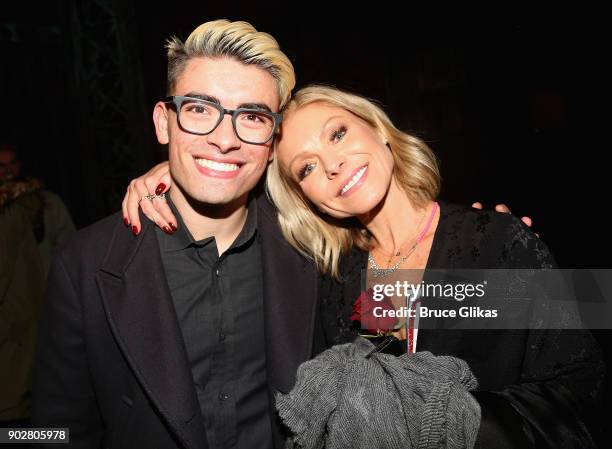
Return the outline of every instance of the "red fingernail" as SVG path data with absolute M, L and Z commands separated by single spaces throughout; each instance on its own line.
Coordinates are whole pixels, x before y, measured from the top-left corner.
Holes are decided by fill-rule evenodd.
M 154 194 L 159 195 L 165 190 L 166 186 L 164 183 L 160 183 L 157 187 Z
M 126 227 L 129 226 L 129 222 L 128 218 L 124 217 L 124 219 L 123 220 Z
M 135 236 L 137 236 L 139 233 L 138 227 L 136 226 L 132 226 L 132 231 Z
M 162 228 L 165 233 L 169 235 L 170 235 L 174 232 L 168 227 L 166 226 Z
M 177 230 L 177 226 L 173 223 L 170 223 L 170 226 L 173 232 Z

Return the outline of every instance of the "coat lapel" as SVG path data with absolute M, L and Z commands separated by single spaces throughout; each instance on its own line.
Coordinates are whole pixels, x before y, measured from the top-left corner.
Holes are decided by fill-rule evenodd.
M 315 266 L 302 256 L 285 241 L 278 225 L 276 211 L 263 194 L 258 200 L 258 227 L 261 237 L 262 250 L 266 359 L 269 383 L 273 391 L 288 392 L 294 385 L 297 369 L 301 363 L 311 358 L 318 292 L 318 277 Z
M 147 219 L 142 219 L 143 229 L 137 238 L 120 225 L 115 230 L 115 235 L 104 262 L 96 276 L 106 314 L 113 333 L 131 368 L 151 400 L 187 447 L 207 448 L 206 435 L 185 347 L 167 283 L 154 228 Z

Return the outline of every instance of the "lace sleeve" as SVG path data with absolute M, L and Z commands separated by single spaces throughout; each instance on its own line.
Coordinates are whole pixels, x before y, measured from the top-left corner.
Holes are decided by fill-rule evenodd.
M 530 330 L 528 337 L 520 384 L 507 387 L 497 393 L 506 398 L 530 426 L 536 447 L 595 447 L 587 427 L 596 427 L 593 419 L 602 399 L 605 367 L 602 354 L 597 343 L 590 332 L 585 329 L 548 329 Z M 508 216 L 510 223 L 503 257 L 508 268 L 520 268 L 549 269 L 558 267 L 546 244 L 516 217 Z M 553 322 L 546 327 L 555 327 Z

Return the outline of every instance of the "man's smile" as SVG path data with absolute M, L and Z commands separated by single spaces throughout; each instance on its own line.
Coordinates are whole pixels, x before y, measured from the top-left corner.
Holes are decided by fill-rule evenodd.
M 199 172 L 205 175 L 225 179 L 232 178 L 238 175 L 240 169 L 244 164 L 245 162 L 234 159 L 205 158 L 200 156 L 194 156 L 194 161 Z

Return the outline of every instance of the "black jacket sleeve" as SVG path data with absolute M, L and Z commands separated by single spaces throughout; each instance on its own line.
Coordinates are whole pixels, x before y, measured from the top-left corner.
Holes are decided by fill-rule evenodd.
M 550 448 L 590 448 L 595 447 L 589 428 L 595 427 L 597 412 L 601 402 L 605 368 L 601 351 L 591 333 L 585 329 L 555 329 L 555 323 L 547 323 L 546 328 L 530 330 L 527 340 L 520 383 L 492 392 L 477 392 L 475 396 L 482 406 L 482 423 L 477 444 L 481 448 L 495 447 L 521 448 L 525 447 Z M 536 236 L 516 217 L 508 216 L 503 219 L 511 222 L 506 227 L 505 264 L 508 268 L 523 269 L 557 268 L 556 262 L 544 242 Z
M 69 427 L 71 448 L 100 448 L 103 432 L 103 428 L 92 383 L 88 364 L 86 343 L 84 339 L 82 312 L 82 306 L 77 290 L 66 269 L 61 257 L 57 255 L 54 260 L 49 274 L 47 294 L 40 323 L 38 347 L 33 389 L 33 399 L 32 422 L 34 427 Z

